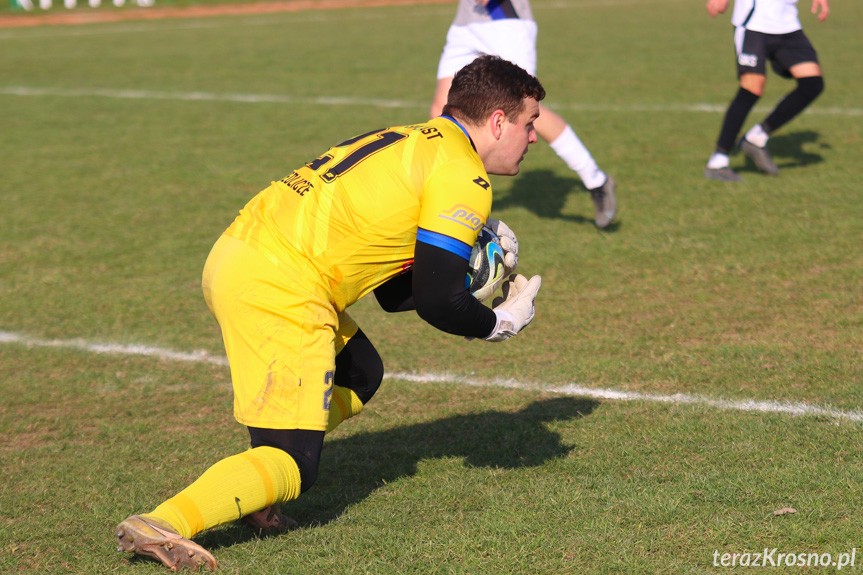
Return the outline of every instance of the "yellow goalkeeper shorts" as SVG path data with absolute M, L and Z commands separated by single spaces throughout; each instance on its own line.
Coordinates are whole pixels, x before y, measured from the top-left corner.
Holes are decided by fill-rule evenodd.
M 239 239 L 222 235 L 211 251 L 203 271 L 203 289 L 207 304 L 220 326 L 230 367 L 234 394 L 234 415 L 242 425 L 272 429 L 289 429 L 326 430 L 333 387 L 335 356 L 358 330 L 357 324 L 344 312 L 338 314 L 329 301 L 321 280 L 310 266 L 300 261 L 277 265 Z

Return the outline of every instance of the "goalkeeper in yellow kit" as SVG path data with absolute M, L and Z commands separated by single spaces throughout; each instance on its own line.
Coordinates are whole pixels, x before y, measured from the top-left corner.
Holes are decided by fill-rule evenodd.
M 468 258 L 479 231 L 485 224 L 501 235 L 508 274 L 517 264 L 517 239 L 504 223 L 489 218 L 493 198 L 488 174 L 516 175 L 527 148 L 538 139 L 533 125 L 545 92 L 538 80 L 517 66 L 497 57 L 483 56 L 456 73 L 443 115 L 424 123 L 375 131 L 344 141 L 256 195 L 214 245 L 202 274 L 205 299 L 221 328 L 232 375 L 235 418 L 249 429 L 252 449 L 217 462 L 186 488 L 148 513 L 127 518 L 115 530 L 120 550 L 154 557 L 170 568 L 217 566 L 212 554 L 189 539 L 203 530 L 239 519 L 257 529 L 285 530 L 294 524 L 279 511 L 278 504 L 298 497 L 315 483 L 325 433 L 361 411 L 383 381 L 383 364 L 376 350 L 345 309 L 371 291 L 385 311 L 415 310 L 426 321 L 447 333 L 498 342 L 518 334 L 532 319 L 540 278 L 514 275 L 503 284 L 504 297 L 493 309 L 479 303 L 465 288 Z

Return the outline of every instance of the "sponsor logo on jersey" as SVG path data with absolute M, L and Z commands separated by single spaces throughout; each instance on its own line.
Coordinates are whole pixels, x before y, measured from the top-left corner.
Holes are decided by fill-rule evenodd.
M 741 53 L 738 57 L 738 61 L 739 65 L 747 67 L 756 67 L 758 63 L 758 56 L 755 54 L 751 54 Z
M 478 185 L 482 188 L 486 190 L 490 188 L 490 183 L 481 177 L 478 177 L 472 181 L 476 184 Z
M 485 218 L 468 206 L 462 204 L 458 204 L 447 210 L 438 216 L 469 228 L 475 231 L 480 229 L 485 222 Z

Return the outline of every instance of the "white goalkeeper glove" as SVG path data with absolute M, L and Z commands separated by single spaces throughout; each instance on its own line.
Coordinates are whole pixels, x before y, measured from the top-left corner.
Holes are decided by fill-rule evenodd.
M 488 219 L 485 225 L 495 234 L 500 238 L 501 246 L 504 252 L 504 258 L 505 276 L 512 274 L 516 269 L 518 261 L 518 241 L 513 231 L 503 221 L 495 219 Z
M 541 284 L 541 277 L 536 275 L 529 280 L 521 274 L 513 274 L 503 285 L 503 297 L 496 297 L 493 302 L 493 310 L 497 316 L 497 320 L 494 330 L 485 340 L 493 342 L 503 341 L 516 335 L 531 322 L 535 314 L 534 302 Z

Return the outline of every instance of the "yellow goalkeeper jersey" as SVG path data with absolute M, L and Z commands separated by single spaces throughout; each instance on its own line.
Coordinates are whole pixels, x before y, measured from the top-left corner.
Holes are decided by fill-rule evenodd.
M 488 175 L 464 128 L 451 118 L 439 117 L 426 123 L 378 130 L 347 140 L 260 192 L 246 205 L 225 233 L 246 242 L 279 266 L 288 268 L 312 289 L 322 289 L 339 313 L 382 283 L 411 268 L 416 240 L 435 245 L 468 259 L 478 233 L 491 212 L 492 192 Z

